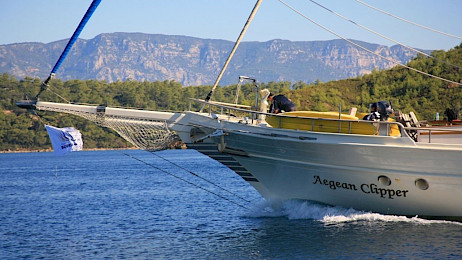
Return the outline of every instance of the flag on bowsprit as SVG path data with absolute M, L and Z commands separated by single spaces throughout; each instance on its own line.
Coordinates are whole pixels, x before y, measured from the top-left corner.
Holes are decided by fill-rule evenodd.
M 55 127 L 47 125 L 45 125 L 47 131 L 50 137 L 52 145 L 55 155 L 59 156 L 63 155 L 68 152 L 83 150 L 83 143 L 80 131 L 79 131 L 72 127 L 60 128 Z

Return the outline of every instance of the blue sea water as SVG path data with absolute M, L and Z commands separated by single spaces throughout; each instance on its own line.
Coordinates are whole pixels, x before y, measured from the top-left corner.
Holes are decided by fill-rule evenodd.
M 315 204 L 301 201 L 288 201 L 276 208 L 271 207 L 254 189 L 233 172 L 217 162 L 192 150 L 170 150 L 152 154 L 146 151 L 129 150 L 125 151 L 94 151 L 74 152 L 58 158 L 51 153 L 22 153 L 0 154 L 0 259 L 333 259 L 340 258 L 457 259 L 462 257 L 462 225 L 457 222 L 429 220 L 383 215 Z M 233 192 L 233 195 L 202 179 L 196 177 L 184 169 L 195 173 L 217 185 Z M 235 195 L 245 198 L 248 202 L 241 199 Z

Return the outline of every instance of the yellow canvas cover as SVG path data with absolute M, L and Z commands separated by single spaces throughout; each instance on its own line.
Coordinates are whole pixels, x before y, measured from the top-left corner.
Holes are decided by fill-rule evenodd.
M 338 133 L 340 128 L 340 133 L 353 134 L 374 135 L 378 135 L 378 129 L 373 122 L 367 122 L 361 121 L 358 117 L 345 114 L 341 114 L 340 121 L 338 112 L 328 112 L 306 111 L 295 111 L 291 112 L 283 113 L 279 115 L 291 116 L 289 117 L 268 116 L 265 121 L 275 128 L 279 128 L 310 131 Z M 397 125 L 391 125 L 390 136 L 399 136 L 400 134 Z M 325 120 L 327 119 L 335 119 L 333 120 Z

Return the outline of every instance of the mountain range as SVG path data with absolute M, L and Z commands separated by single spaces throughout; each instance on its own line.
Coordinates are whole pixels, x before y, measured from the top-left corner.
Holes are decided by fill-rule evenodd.
M 109 82 L 130 80 L 145 81 L 155 81 L 174 80 L 181 83 L 185 86 L 213 84 L 234 44 L 230 41 L 213 39 L 204 39 L 186 36 L 134 33 L 105 33 L 88 40 L 78 39 L 58 71 L 56 77 L 63 80 L 76 79 L 84 80 L 88 79 L 105 80 Z M 343 40 L 313 41 L 292 41 L 276 39 L 264 42 L 242 42 L 219 85 L 226 85 L 237 83 L 238 77 L 242 75 L 253 77 L 261 82 L 280 81 L 296 82 L 301 81 L 309 83 L 317 80 L 324 81 L 336 80 L 366 74 L 373 70 L 386 69 L 394 66 L 394 63 L 364 51 Z M 34 42 L 0 45 L 0 72 L 11 74 L 19 78 L 30 77 L 46 78 L 69 40 L 61 40 L 49 43 L 38 43 Z M 398 45 L 389 47 L 365 42 L 353 41 L 376 53 L 404 64 L 417 55 L 414 52 Z

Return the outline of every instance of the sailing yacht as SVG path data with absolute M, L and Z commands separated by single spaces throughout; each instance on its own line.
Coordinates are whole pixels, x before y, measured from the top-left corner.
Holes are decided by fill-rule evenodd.
M 195 149 L 229 167 L 257 190 L 265 198 L 273 201 L 294 200 L 305 200 L 330 205 L 388 214 L 435 217 L 462 217 L 462 145 L 430 142 L 417 142 L 410 134 L 422 130 L 413 128 L 394 121 L 365 121 L 354 113 L 342 114 L 340 109 L 338 113 L 328 113 L 303 111 L 275 114 L 267 113 L 268 90 L 259 88 L 258 80 L 248 77 L 240 77 L 238 88 L 243 81 L 250 80 L 255 86 L 255 105 L 251 107 L 212 101 L 213 92 L 249 24 L 260 4 L 259 0 L 251 14 L 219 76 L 208 96 L 204 99 L 191 99 L 190 103 L 200 104 L 200 111 L 187 111 L 180 113 L 152 111 L 47 102 L 38 100 L 18 102 L 18 106 L 25 108 L 74 114 L 91 120 L 104 127 L 110 127 L 141 149 L 152 150 L 166 149 L 178 136 L 190 149 Z M 56 72 L 55 67 L 40 91 L 45 90 L 49 80 Z

